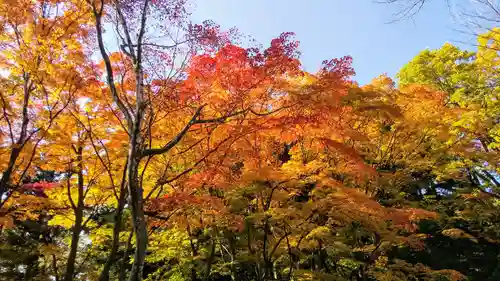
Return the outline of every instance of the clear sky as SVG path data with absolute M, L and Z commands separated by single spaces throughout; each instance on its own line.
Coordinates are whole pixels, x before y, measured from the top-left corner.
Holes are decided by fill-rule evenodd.
M 291 31 L 296 33 L 298 39 L 301 43 L 302 61 L 306 70 L 316 71 L 322 60 L 351 54 L 354 60 L 354 66 L 357 73 L 355 79 L 362 84 L 367 83 L 374 77 L 384 73 L 392 76 L 407 62 L 420 51 L 426 48 L 438 48 L 446 42 L 456 43 L 465 39 L 456 30 L 457 26 L 454 22 L 444 1 L 431 1 L 415 18 L 388 24 L 387 22 L 394 18 L 393 13 L 398 12 L 398 7 L 374 3 L 370 0 L 254 0 L 250 1 L 240 0 L 196 0 L 193 17 L 197 21 L 208 19 L 214 20 L 224 28 L 236 27 L 244 34 L 249 35 L 265 46 L 282 32 Z

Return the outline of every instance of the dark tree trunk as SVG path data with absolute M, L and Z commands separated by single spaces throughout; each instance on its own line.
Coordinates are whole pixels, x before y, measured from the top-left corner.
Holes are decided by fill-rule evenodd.
M 119 195 L 113 230 L 113 238 L 110 252 L 108 256 L 107 260 L 101 273 L 99 277 L 99 281 L 109 281 L 109 273 L 111 268 L 113 264 L 116 260 L 116 254 L 118 250 L 119 242 L 119 237 L 121 229 L 123 210 L 125 206 L 126 196 L 127 193 L 126 188 L 126 174 L 128 163 L 128 159 L 125 164 L 126 166 L 123 173 L 120 189 L 120 195 Z
M 77 170 L 78 181 L 77 185 L 78 191 L 78 195 L 77 204 L 74 208 L 75 222 L 73 229 L 71 241 L 70 252 L 68 256 L 66 267 L 66 271 L 64 277 L 64 281 L 72 281 L 75 274 L 75 263 L 77 255 L 78 247 L 79 240 L 82 229 L 83 220 L 84 200 L 84 189 L 83 166 L 83 149 L 80 145 L 77 150 L 77 158 L 78 172 Z M 67 196 L 71 196 L 70 192 Z

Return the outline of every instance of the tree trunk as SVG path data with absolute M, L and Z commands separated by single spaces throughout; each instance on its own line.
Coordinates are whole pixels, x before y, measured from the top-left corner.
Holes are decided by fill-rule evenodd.
M 130 48 L 127 54 L 132 60 L 134 64 L 136 80 L 136 105 L 135 112 L 124 104 L 119 95 L 115 85 L 112 65 L 106 50 L 103 38 L 102 19 L 104 3 L 101 1 L 99 6 L 94 2 L 89 2 L 93 12 L 99 49 L 105 64 L 107 77 L 107 83 L 109 87 L 114 101 L 126 119 L 129 132 L 129 145 L 127 169 L 127 181 L 131 212 L 133 229 L 136 238 L 134 259 L 129 279 L 131 281 L 142 281 L 143 267 L 147 249 L 148 240 L 148 236 L 143 206 L 143 192 L 142 187 L 139 182 L 138 172 L 140 161 L 143 156 L 142 152 L 141 125 L 146 104 L 143 99 L 143 73 L 141 63 L 141 55 L 142 39 L 146 28 L 147 8 L 149 4 L 149 0 L 145 0 L 142 12 L 142 17 L 137 42 L 137 55 L 134 54 L 134 45 L 130 37 L 129 30 L 124 20 L 119 3 L 119 1 L 115 1 L 115 8 L 117 12 L 126 37 L 126 45 Z
M 119 241 L 119 237 L 121 229 L 123 210 L 125 206 L 126 196 L 126 174 L 127 168 L 126 170 L 126 166 L 123 172 L 122 180 L 120 188 L 120 193 L 118 201 L 118 204 L 115 216 L 115 220 L 113 230 L 113 238 L 110 252 L 108 256 L 107 260 L 101 273 L 99 277 L 99 281 L 109 281 L 109 273 L 112 266 L 116 259 L 115 257 L 118 250 Z M 128 158 L 125 165 L 128 166 Z
M 24 92 L 22 112 L 22 121 L 19 136 L 11 151 L 9 159 L 9 163 L 5 171 L 3 171 L 1 180 L 0 181 L 0 210 L 8 199 L 8 194 L 4 200 L 3 198 L 9 190 L 9 187 L 13 171 L 17 160 L 26 141 L 27 137 L 27 133 L 28 125 L 30 120 L 28 114 L 28 109 L 32 86 L 29 75 L 25 73 L 23 74 L 24 82 Z
M 10 183 L 11 177 L 15 163 L 20 153 L 21 149 L 17 147 L 14 147 L 11 152 L 9 159 L 9 163 L 7 169 L 2 173 L 2 177 L 0 180 L 0 208 L 1 208 L 6 200 L 3 199 L 3 196 L 8 192 Z
M 269 255 L 268 257 L 268 236 L 271 235 L 269 220 L 270 217 L 267 214 L 266 217 L 264 225 L 264 233 L 263 250 L 264 270 L 264 276 L 263 280 L 273 280 L 273 264 Z
M 213 263 L 215 255 L 216 245 L 216 240 L 213 240 L 211 247 L 210 254 L 208 258 L 204 274 L 204 276 L 203 280 L 209 280 L 210 278 L 211 267 Z
M 138 145 L 136 140 L 139 138 L 138 130 L 133 133 L 129 152 L 128 175 L 128 191 L 130 195 L 130 201 L 133 227 L 136 239 L 136 247 L 131 271 L 129 281 L 142 281 L 143 267 L 147 249 L 148 239 L 148 235 L 146 225 L 145 216 L 143 208 L 143 191 L 138 179 L 138 173 L 140 158 L 140 154 L 137 148 Z
M 146 106 L 143 97 L 143 76 L 140 58 L 140 43 L 138 49 L 138 56 L 136 64 L 136 104 L 135 115 L 131 124 L 129 121 L 130 133 L 128 173 L 128 191 L 130 195 L 132 219 L 133 226 L 136 238 L 136 248 L 129 281 L 141 281 L 142 279 L 144 262 L 146 254 L 148 241 L 148 236 L 145 216 L 144 212 L 143 195 L 143 191 L 142 186 L 139 180 L 139 168 L 140 162 L 143 156 L 143 140 L 141 135 L 142 123 L 144 116 L 144 110 Z
M 118 281 L 124 281 L 126 278 L 126 273 L 125 275 L 126 270 L 125 269 L 125 265 L 127 262 L 128 253 L 131 251 L 131 242 L 134 232 L 133 230 L 132 230 L 129 235 L 126 246 L 120 265 L 120 269 L 119 274 Z
M 54 279 L 55 281 L 59 281 L 59 274 L 57 268 L 57 260 L 55 254 L 50 255 L 52 256 L 52 269 L 54 277 Z
M 83 219 L 84 199 L 84 190 L 83 167 L 83 148 L 80 146 L 77 151 L 77 157 L 78 169 L 77 173 L 78 177 L 78 203 L 74 209 L 75 219 L 75 223 L 73 229 L 70 250 L 66 266 L 66 270 L 64 278 L 64 281 L 72 281 L 75 273 L 75 263 L 77 254 L 78 246 L 80 235 L 82 228 Z M 71 197 L 71 193 L 67 195 Z

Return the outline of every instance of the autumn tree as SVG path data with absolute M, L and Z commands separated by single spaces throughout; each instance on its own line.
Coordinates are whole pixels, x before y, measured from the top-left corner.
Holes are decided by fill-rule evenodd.
M 110 93 L 118 109 L 128 136 L 128 158 L 126 176 L 136 243 L 136 252 L 130 280 L 141 280 L 147 245 L 147 229 L 143 206 L 143 188 L 140 182 L 139 173 L 141 162 L 145 157 L 150 157 L 167 152 L 179 142 L 198 118 L 204 106 L 199 106 L 193 111 L 192 121 L 187 121 L 185 128 L 164 145 L 158 148 L 153 148 L 151 143 L 146 143 L 149 139 L 148 133 L 155 118 L 153 99 L 158 97 L 147 84 L 146 74 L 150 74 L 149 79 L 155 78 L 175 82 L 180 71 L 176 69 L 178 62 L 176 56 L 177 52 L 184 51 L 187 58 L 192 54 L 199 40 L 210 40 L 217 39 L 216 28 L 197 25 L 188 30 L 185 21 L 185 12 L 182 1 L 177 2 L 147 1 L 87 1 L 87 7 L 95 21 L 95 32 L 99 51 L 104 61 L 106 79 Z M 110 22 L 118 31 L 120 38 L 118 42 L 121 51 L 118 57 L 128 73 L 122 79 L 127 79 L 125 89 L 119 89 L 115 83 L 118 79 L 109 55 L 105 47 L 104 36 L 104 22 L 107 15 L 111 15 Z M 187 32 L 186 38 L 174 38 L 174 46 L 162 45 L 147 39 L 154 32 L 164 33 L 159 36 L 173 36 L 172 29 L 180 29 Z M 170 63 L 155 65 L 163 67 L 162 72 L 153 73 L 146 70 L 145 62 L 156 58 L 163 58 L 162 64 L 170 59 Z M 189 44 L 187 50 L 180 50 L 178 39 Z M 169 66 L 173 70 L 170 74 L 162 74 Z M 149 29 L 154 24 L 155 30 Z M 175 78 L 169 77 L 173 72 Z M 160 74 L 159 78 L 154 76 Z M 154 19 L 157 23 L 153 24 Z
M 183 140 L 190 131 L 195 130 L 205 131 L 207 127 L 217 127 L 230 119 L 234 122 L 242 122 L 243 116 L 258 116 L 269 115 L 291 105 L 271 91 L 251 93 L 253 89 L 269 83 L 268 88 L 279 82 L 279 77 L 296 70 L 294 42 L 289 42 L 286 34 L 276 39 L 265 53 L 252 52 L 230 45 L 224 46 L 215 57 L 211 58 L 210 52 L 227 43 L 227 35 L 219 32 L 218 27 L 209 22 L 199 25 L 188 24 L 184 19 L 185 13 L 182 2 L 146 1 L 87 2 L 94 18 L 98 47 L 105 64 L 107 81 L 110 93 L 119 111 L 129 138 L 128 148 L 127 181 L 136 245 L 136 250 L 130 280 L 140 280 L 148 242 L 146 220 L 144 212 L 145 188 L 141 179 L 146 172 L 145 167 L 155 158 L 167 154 Z M 116 56 L 124 67 L 128 67 L 127 73 L 120 78 L 126 80 L 126 89 L 120 89 L 115 82 L 118 78 L 111 59 L 104 46 L 103 32 L 105 12 L 113 16 L 111 24 L 115 25 L 120 36 L 118 43 L 121 51 Z M 148 25 L 154 22 L 155 28 L 154 33 L 163 32 L 163 36 L 173 36 L 173 30 L 179 30 L 184 38 L 174 38 L 170 45 L 150 39 L 153 34 Z M 205 78 L 209 85 L 217 82 L 218 91 L 190 83 L 197 82 L 203 75 L 217 74 L 215 81 Z M 177 54 L 183 54 L 192 65 L 193 72 L 187 73 L 194 78 L 186 81 L 181 80 L 186 71 L 183 63 L 178 61 Z M 175 118 L 179 123 L 173 126 L 165 122 L 171 113 L 177 113 Z M 156 63 L 153 67 L 163 66 L 165 71 L 148 68 L 149 61 Z M 158 135 L 171 140 L 166 142 L 157 140 Z M 204 67 L 208 73 L 201 72 L 194 67 Z M 237 67 L 242 68 L 241 72 L 231 73 Z M 178 174 L 183 175 L 193 168 L 188 168 Z M 200 54 L 196 59 L 192 61 L 191 56 Z M 204 51 L 207 55 L 201 55 L 199 51 Z M 156 58 L 164 58 L 159 63 Z M 216 64 L 219 59 L 223 59 L 220 64 Z M 168 182 L 172 179 L 160 179 Z
M 365 278 L 376 260 L 393 244 L 408 243 L 414 238 L 395 235 L 394 231 L 413 229 L 414 220 L 434 215 L 428 212 L 410 209 L 402 210 L 384 208 L 358 187 L 374 176 L 375 172 L 350 145 L 350 141 L 359 140 L 364 132 L 345 126 L 346 120 L 353 118 L 353 107 L 347 105 L 345 101 L 359 100 L 349 79 L 352 72 L 348 58 L 326 62 L 319 74 L 305 73 L 292 79 L 286 88 L 290 97 L 300 102 L 300 106 L 282 110 L 274 115 L 259 121 L 258 129 L 237 138 L 232 146 L 226 149 L 223 158 L 207 159 L 202 170 L 178 182 L 161 197 L 150 202 L 147 209 L 153 224 L 160 229 L 172 224 L 177 227 L 168 230 L 173 240 L 168 239 L 160 232 L 152 236 L 156 252 L 146 260 L 158 264 L 162 261 L 176 262 L 175 256 L 162 253 L 161 248 L 177 241 L 186 241 L 187 245 L 175 249 L 183 257 L 178 262 L 181 269 L 170 264 L 156 266 L 152 276 L 165 278 L 180 275 L 193 280 L 229 277 L 233 280 L 286 280 L 311 277 L 324 278 Z M 355 248 L 362 248 L 359 253 L 366 256 L 356 259 L 352 253 Z M 188 262 L 189 252 L 198 259 L 196 263 Z M 191 272 L 181 270 L 191 266 Z M 370 110 L 359 106 L 357 110 Z M 351 237 L 363 232 L 358 238 Z
M 402 69 L 398 75 L 401 84 L 418 83 L 428 85 L 446 93 L 447 106 L 461 112 L 451 130 L 456 134 L 460 132 L 461 137 L 467 139 L 471 146 L 475 142 L 475 147 L 470 149 L 469 153 L 463 152 L 457 155 L 457 159 L 461 159 L 461 164 L 457 164 L 466 170 L 471 183 L 482 191 L 496 197 L 497 179 L 496 180 L 498 157 L 497 141 L 498 121 L 498 96 L 499 92 L 498 81 L 499 75 L 497 67 L 498 53 L 494 48 L 498 42 L 494 39 L 495 29 L 492 32 L 478 36 L 478 42 L 479 46 L 477 52 L 463 51 L 450 44 L 444 45 L 441 49 L 424 51 L 418 55 Z M 486 167 L 483 163 L 488 163 Z
M 22 195 L 21 186 L 27 175 L 33 174 L 34 169 L 43 158 L 39 151 L 51 134 L 54 124 L 61 113 L 67 106 L 82 85 L 82 78 L 80 77 L 79 64 L 85 56 L 84 51 L 81 47 L 81 39 L 86 35 L 86 30 L 83 26 L 85 18 L 73 3 L 54 1 L 9 1 L 1 3 L 2 49 L 2 92 L 1 97 L 2 115 L 1 119 L 2 157 L 0 164 L 2 172 L 0 183 L 0 205 L 3 221 L 10 211 L 9 198 Z
M 486 267 L 473 262 L 476 253 L 483 255 L 497 255 L 487 249 L 495 244 L 497 236 L 492 230 L 496 228 L 496 195 L 497 155 L 495 142 L 497 113 L 495 103 L 498 90 L 496 84 L 498 72 L 490 66 L 495 64 L 497 54 L 489 47 L 496 41 L 487 39 L 491 34 L 479 36 L 479 47 L 477 52 L 463 51 L 450 44 L 445 45 L 439 50 L 424 50 L 405 66 L 398 75 L 399 89 L 395 88 L 395 84 L 386 78 L 376 81 L 365 87 L 365 94 L 382 93 L 393 107 L 399 108 L 404 118 L 381 118 L 376 130 L 371 129 L 373 144 L 365 147 L 369 142 L 359 142 L 359 151 L 366 151 L 371 163 L 378 165 L 378 155 L 386 156 L 389 165 L 380 170 L 378 196 L 384 205 L 416 205 L 441 213 L 440 219 L 423 225 L 421 229 L 430 238 L 427 243 L 430 251 L 437 253 L 428 256 L 420 255 L 420 261 L 426 260 L 435 265 L 442 266 L 441 259 L 432 257 L 445 254 L 437 244 L 454 243 L 463 243 L 462 250 L 453 253 L 457 255 L 467 255 L 470 259 L 466 265 L 462 265 L 451 256 L 448 266 L 454 263 L 453 267 L 472 278 L 485 279 L 495 275 L 490 271 L 496 266 Z M 479 226 L 486 221 L 491 225 L 485 228 Z M 369 151 L 379 151 L 376 157 Z M 425 97 L 413 99 L 422 93 Z M 368 124 L 375 125 L 373 117 Z M 390 93 L 396 93 L 391 99 Z M 410 251 L 413 255 L 419 251 Z M 404 148 L 410 148 L 407 153 Z

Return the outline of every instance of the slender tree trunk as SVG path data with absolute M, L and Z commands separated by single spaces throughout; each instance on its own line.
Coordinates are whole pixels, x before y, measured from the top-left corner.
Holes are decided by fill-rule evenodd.
M 120 8 L 119 1 L 115 1 L 115 7 L 120 19 L 120 23 L 123 27 L 126 39 L 126 44 L 129 48 L 127 55 L 131 58 L 134 64 L 134 70 L 136 78 L 136 105 L 135 112 L 124 104 L 121 99 L 115 86 L 114 77 L 111 61 L 106 51 L 103 38 L 103 34 L 101 18 L 103 14 L 104 6 L 102 0 L 98 5 L 94 2 L 89 2 L 94 15 L 97 38 L 100 52 L 105 63 L 107 78 L 107 83 L 109 87 L 114 101 L 126 119 L 129 132 L 129 145 L 127 169 L 127 179 L 128 191 L 130 198 L 130 205 L 132 216 L 132 224 L 136 239 L 134 259 L 129 279 L 131 281 L 138 281 L 142 280 L 144 262 L 147 250 L 148 238 L 145 216 L 143 208 L 143 191 L 139 181 L 138 172 L 140 161 L 143 156 L 142 153 L 141 124 L 144 117 L 144 111 L 146 104 L 143 99 L 143 73 L 141 64 L 142 42 L 146 26 L 147 12 L 147 8 L 149 4 L 149 0 L 145 0 L 143 8 L 140 29 L 137 41 L 137 53 L 133 52 L 135 48 L 130 36 L 128 28 Z
M 192 254 L 193 257 L 197 257 L 198 255 L 198 253 L 195 245 L 193 239 L 193 234 L 192 236 L 190 225 L 188 221 L 187 215 L 186 214 L 186 219 L 187 225 L 186 230 L 189 238 Z M 191 269 L 191 280 L 193 281 L 197 281 L 198 279 L 197 275 L 196 270 L 193 266 Z
M 271 257 L 268 256 L 268 236 L 271 235 L 270 227 L 269 222 L 269 217 L 266 217 L 264 227 L 264 233 L 263 250 L 264 270 L 264 276 L 263 280 L 273 280 L 273 264 L 271 260 Z
M 55 281 L 59 281 L 59 274 L 57 268 L 57 260 L 55 254 L 52 254 L 52 270 L 54 275 L 54 279 Z
M 67 261 L 65 274 L 64 281 L 72 281 L 75 273 L 75 263 L 77 254 L 78 246 L 80 235 L 82 228 L 83 219 L 84 199 L 84 190 L 83 167 L 83 149 L 80 145 L 77 150 L 77 158 L 78 172 L 77 170 L 78 181 L 77 185 L 78 189 L 78 198 L 76 208 L 74 208 L 75 219 L 75 223 L 73 229 L 70 250 Z M 71 196 L 70 194 L 67 196 Z
M 271 216 L 265 213 L 269 210 L 271 205 L 273 194 L 275 189 L 271 187 L 271 191 L 269 196 L 265 202 L 262 202 L 264 214 L 265 214 L 264 231 L 263 249 L 264 271 L 264 276 L 263 280 L 274 280 L 274 267 L 271 258 L 268 254 L 269 241 L 269 237 L 272 233 L 271 234 L 270 220 Z
M 14 147 L 11 152 L 9 159 L 9 163 L 7 168 L 6 169 L 2 174 L 2 178 L 0 180 L 0 208 L 1 208 L 6 200 L 2 199 L 3 196 L 8 192 L 12 173 L 17 159 L 19 156 L 21 149 L 17 147 Z
M 211 267 L 213 263 L 215 255 L 216 245 L 216 240 L 213 240 L 211 247 L 210 254 L 208 258 L 207 263 L 204 274 L 204 276 L 203 280 L 209 280 L 210 278 Z
M 109 281 L 109 273 L 112 266 L 116 259 L 115 257 L 118 250 L 119 240 L 120 233 L 121 229 L 123 210 L 125 206 L 126 196 L 127 191 L 126 190 L 126 174 L 128 163 L 128 159 L 127 159 L 123 173 L 122 178 L 120 189 L 120 193 L 118 201 L 118 204 L 115 216 L 115 220 L 113 230 L 113 238 L 110 252 L 108 258 L 100 275 L 99 281 Z
M 236 250 L 235 239 L 233 235 L 231 233 L 229 239 L 229 243 L 231 263 L 231 279 L 232 281 L 236 281 L 236 273 L 237 275 L 235 263 Z
M 128 172 L 128 185 L 131 202 L 132 220 L 136 238 L 136 249 L 130 277 L 128 281 L 142 281 L 143 269 L 148 243 L 148 237 L 145 214 L 144 215 L 143 190 L 139 178 L 139 168 L 140 162 L 143 156 L 143 140 L 141 135 L 142 123 L 145 113 L 146 104 L 143 95 L 143 75 L 140 57 L 140 50 L 141 46 L 139 40 L 135 70 L 136 78 L 136 106 L 133 121 L 130 127 L 130 137 Z
M 118 281 L 124 281 L 126 278 L 126 273 L 125 275 L 126 270 L 125 269 L 125 265 L 127 261 L 128 253 L 130 252 L 131 248 L 131 242 L 134 232 L 133 230 L 132 230 L 129 235 L 127 242 L 125 251 L 122 258 L 120 265 L 120 269 Z
M 140 136 L 134 132 L 129 152 L 128 175 L 128 183 L 130 198 L 130 202 L 132 214 L 132 223 L 136 239 L 136 245 L 133 263 L 129 279 L 129 281 L 141 281 L 142 279 L 144 262 L 146 254 L 148 241 L 148 237 L 144 212 L 143 207 L 143 191 L 138 179 L 138 173 L 140 157 L 139 153 L 137 151 L 137 143 L 136 139 Z
M 22 121 L 19 136 L 12 149 L 9 159 L 9 163 L 5 171 L 3 171 L 2 176 L 0 180 L 0 210 L 8 199 L 3 199 L 3 197 L 9 191 L 9 187 L 13 171 L 17 160 L 26 141 L 28 133 L 28 125 L 30 120 L 28 114 L 28 107 L 32 89 L 32 84 L 29 75 L 25 73 L 23 76 L 24 80 L 24 93 L 22 109 Z

